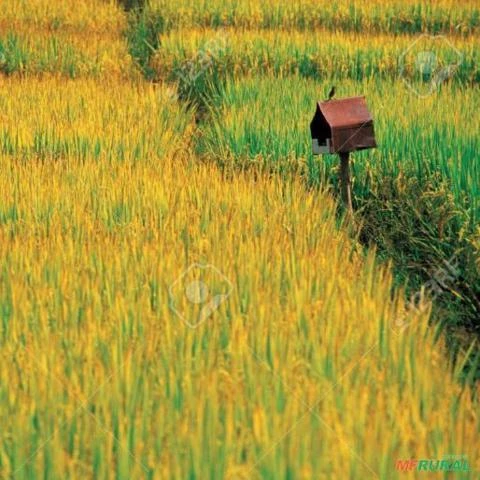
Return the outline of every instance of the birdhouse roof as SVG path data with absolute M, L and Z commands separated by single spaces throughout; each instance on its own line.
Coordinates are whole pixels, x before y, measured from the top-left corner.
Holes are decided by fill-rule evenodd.
M 330 100 L 322 102 L 318 102 L 318 107 L 331 128 L 336 128 L 341 129 L 346 128 L 359 127 L 374 121 L 367 107 L 364 96 L 359 96 L 335 100 Z

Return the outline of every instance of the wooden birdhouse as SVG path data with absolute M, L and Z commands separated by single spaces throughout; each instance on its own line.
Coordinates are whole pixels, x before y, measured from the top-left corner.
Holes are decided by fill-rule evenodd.
M 376 147 L 373 119 L 366 105 L 365 96 L 318 102 L 316 111 L 310 125 L 312 144 L 314 154 L 323 154 L 349 152 Z
M 377 147 L 374 132 L 373 119 L 366 105 L 365 96 L 318 102 L 315 114 L 310 125 L 312 144 L 314 154 L 331 154 L 338 153 L 340 157 L 340 167 L 339 172 L 343 202 L 349 213 L 353 216 L 353 212 L 349 166 L 349 153 L 355 151 Z

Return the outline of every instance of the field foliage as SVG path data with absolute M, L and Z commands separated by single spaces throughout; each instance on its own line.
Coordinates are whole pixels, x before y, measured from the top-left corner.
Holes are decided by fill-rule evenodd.
M 253 1 L 176 2 L 159 0 L 118 4 L 99 0 L 0 0 L 0 413 L 0 477 L 12 479 L 257 479 L 404 478 L 395 468 L 396 460 L 466 455 L 471 469 L 458 478 L 477 478 L 480 467 L 477 444 L 480 422 L 476 375 L 480 361 L 475 345 L 462 344 L 453 358 L 446 322 L 457 331 L 473 331 L 480 245 L 478 226 L 478 56 L 473 39 L 479 28 L 479 11 L 471 2 L 319 2 Z M 353 185 L 359 230 L 338 213 L 335 159 L 312 157 L 307 129 L 316 100 L 325 96 L 335 78 L 338 96 L 365 94 L 375 117 L 379 149 L 355 155 Z M 394 75 L 396 56 L 414 34 L 426 31 L 447 32 L 466 59 L 457 75 L 429 98 L 420 100 Z M 418 309 L 407 308 L 405 286 L 456 253 L 462 274 L 453 289 L 432 305 L 423 287 Z M 208 318 L 190 285 L 205 281 L 217 307 Z M 194 65 L 195 80 L 181 74 Z M 208 44 L 219 33 L 228 40 Z

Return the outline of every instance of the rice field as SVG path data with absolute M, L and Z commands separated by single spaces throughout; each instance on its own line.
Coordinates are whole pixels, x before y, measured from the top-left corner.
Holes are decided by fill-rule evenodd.
M 282 77 L 294 75 L 318 80 L 325 79 L 341 81 L 345 79 L 361 80 L 366 79 L 390 79 L 398 77 L 399 67 L 403 53 L 408 50 L 412 42 L 412 35 L 400 34 L 394 37 L 383 32 L 366 36 L 361 32 L 330 31 L 324 28 L 311 31 L 288 30 L 279 35 L 277 30 L 265 30 L 225 27 L 216 29 L 208 28 L 190 28 L 174 29 L 161 36 L 162 47 L 153 55 L 152 64 L 161 77 L 175 79 L 185 62 L 198 62 L 199 52 L 210 51 L 212 59 L 211 74 L 236 77 L 256 75 Z M 420 37 L 415 49 L 434 48 L 438 58 L 444 58 L 446 62 L 455 61 L 454 56 L 461 55 L 462 61 L 451 80 L 453 82 L 480 82 L 478 35 L 452 36 L 446 41 L 433 42 L 428 36 Z
M 275 2 L 276 22 L 254 20 L 250 24 L 241 23 L 243 9 L 255 8 L 247 1 L 236 4 L 232 19 L 223 16 L 212 23 L 202 14 L 223 8 L 213 3 L 201 9 L 202 15 L 192 6 L 185 8 L 186 16 L 182 21 L 166 8 L 153 1 L 151 16 L 163 25 L 158 34 L 159 46 L 145 58 L 146 69 L 156 80 L 177 83 L 181 98 L 198 105 L 201 112 L 207 111 L 209 119 L 200 126 L 201 137 L 197 143 L 197 153 L 215 158 L 222 165 L 258 165 L 280 173 L 300 170 L 310 185 L 330 185 L 338 192 L 337 157 L 312 156 L 309 127 L 314 103 L 326 96 L 333 84 L 339 97 L 366 95 L 374 116 L 379 148 L 354 155 L 353 179 L 354 203 L 363 216 L 364 228 L 360 235 L 363 242 L 378 249 L 382 258 L 394 259 L 396 281 L 410 283 L 412 293 L 431 280 L 432 267 L 453 255 L 462 257 L 461 283 L 441 299 L 435 318 L 448 317 L 447 325 L 466 325 L 470 331 L 479 333 L 480 310 L 478 196 L 480 177 L 477 166 L 478 136 L 479 60 L 475 30 L 433 27 L 432 20 L 438 21 L 441 10 L 453 4 L 423 2 L 389 3 L 378 22 L 375 5 L 365 10 L 361 2 L 335 2 L 331 5 L 317 4 L 323 11 L 310 17 L 320 22 L 294 26 L 285 20 L 290 10 L 297 21 L 304 3 Z M 471 24 L 479 11 L 472 2 L 461 2 L 463 19 L 457 25 Z M 388 23 L 389 7 L 395 11 L 395 23 L 403 14 L 411 19 L 420 16 L 416 28 Z M 375 22 L 366 24 L 364 19 L 376 17 Z M 349 27 L 341 26 L 348 17 Z M 360 27 L 353 27 L 360 18 Z
M 375 116 L 379 149 L 355 154 L 353 185 L 357 202 L 380 190 L 381 178 L 444 182 L 459 217 L 454 218 L 469 246 L 471 277 L 480 247 L 478 225 L 478 53 L 475 47 L 479 18 L 474 2 L 388 2 L 319 4 L 312 2 L 178 2 L 151 0 L 142 12 L 125 10 L 112 0 L 0 1 L 0 245 L 0 478 L 11 479 L 366 479 L 432 478 L 434 472 L 400 472 L 397 461 L 461 457 L 469 468 L 453 474 L 437 472 L 438 478 L 478 479 L 480 418 L 475 368 L 479 361 L 475 343 L 463 344 L 455 358 L 449 353 L 450 338 L 438 318 L 436 303 L 421 289 L 419 308 L 408 308 L 406 288 L 395 273 L 396 258 L 383 262 L 379 250 L 361 244 L 354 224 L 343 218 L 335 195 L 336 159 L 312 157 L 308 131 L 316 100 L 325 96 L 336 77 L 338 97 L 364 93 Z M 433 28 L 450 35 L 467 60 L 463 71 L 433 95 L 420 101 L 394 73 L 396 52 L 408 43 L 409 36 Z M 188 99 L 179 68 L 208 58 Z M 369 58 L 369 73 L 355 73 L 351 64 L 355 43 Z M 207 40 L 228 34 L 220 50 Z M 442 243 L 454 239 L 447 222 Z M 302 71 L 301 56 L 315 57 Z M 368 33 L 371 43 L 357 38 L 358 30 Z M 313 29 L 320 34 L 309 43 L 304 41 Z M 155 71 L 155 81 L 149 81 L 145 66 Z M 144 38 L 159 40 L 140 45 L 131 44 Z M 397 45 L 387 39 L 398 33 Z M 329 52 L 331 64 L 321 60 Z
M 135 162 L 147 158 L 167 156 L 184 148 L 185 142 L 181 137 L 191 131 L 191 114 L 171 101 L 171 90 L 167 87 L 155 87 L 151 84 L 110 80 L 97 81 L 92 79 L 76 80 L 55 77 L 43 79 L 36 78 L 0 78 L 0 106 L 2 113 L 2 123 L 0 138 L 0 152 L 27 160 L 32 157 L 42 159 L 61 159 L 65 157 L 85 161 L 90 159 L 109 163 L 126 161 Z
M 375 127 L 382 146 L 378 149 L 355 154 L 354 174 L 358 196 L 371 187 L 370 182 L 389 176 L 397 177 L 401 174 L 427 178 L 434 176 L 437 172 L 447 179 L 458 202 L 467 204 L 473 220 L 479 216 L 480 172 L 476 159 L 480 146 L 480 118 L 476 113 L 480 107 L 480 96 L 477 91 L 464 92 L 456 86 L 447 86 L 435 95 L 419 102 L 417 98 L 408 94 L 408 90 L 402 81 L 382 81 L 373 78 L 360 83 L 344 79 L 338 88 L 344 97 L 354 96 L 359 89 L 367 96 L 370 108 L 378 118 Z M 208 124 L 203 132 L 201 149 L 208 155 L 241 160 L 291 164 L 305 162 L 315 174 L 325 179 L 338 163 L 336 156 L 319 159 L 313 156 L 308 138 L 311 109 L 320 93 L 327 96 L 331 81 L 321 82 L 295 78 L 266 78 L 255 76 L 245 79 L 228 81 L 216 99 L 218 104 L 213 121 Z M 416 111 L 415 119 L 411 118 L 411 111 Z M 399 96 L 405 99 L 401 102 L 397 101 Z
M 60 75 L 72 78 L 81 77 L 130 77 L 135 74 L 122 33 L 126 26 L 127 19 L 114 2 L 99 2 L 95 0 L 78 0 L 73 10 L 71 2 L 38 0 L 29 1 L 23 0 L 16 1 L 0 0 L 0 71 L 8 75 L 13 74 Z
M 211 27 L 233 26 L 243 28 L 249 28 L 313 30 L 319 27 L 327 27 L 333 30 L 360 31 L 367 33 L 384 32 L 395 34 L 406 32 L 413 33 L 423 32 L 463 34 L 477 32 L 480 25 L 480 11 L 477 2 L 466 0 L 459 1 L 451 0 L 427 1 L 411 0 L 390 0 L 386 2 L 375 0 L 367 3 L 359 1 L 345 0 L 337 0 L 332 2 L 271 0 L 259 3 L 254 0 L 219 0 L 192 2 L 185 0 L 174 2 L 167 0 L 149 0 L 148 5 L 153 11 L 162 15 L 166 28 L 190 27 L 194 26 Z

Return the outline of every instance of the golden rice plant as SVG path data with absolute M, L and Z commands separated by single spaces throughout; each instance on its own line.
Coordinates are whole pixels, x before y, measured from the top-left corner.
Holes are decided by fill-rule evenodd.
M 93 159 L 110 161 L 143 160 L 170 153 L 184 148 L 190 127 L 191 115 L 176 103 L 174 90 L 160 85 L 124 81 L 114 79 L 97 81 L 91 79 L 71 80 L 56 77 L 42 78 L 0 78 L 0 102 L 1 106 L 0 139 L 0 151 L 18 158 L 75 158 L 79 160 Z
M 434 331 L 427 324 L 427 310 L 408 316 L 405 330 L 396 328 L 395 319 L 405 317 L 398 297 L 390 301 L 391 277 L 387 271 L 377 269 L 372 255 L 365 259 L 355 250 L 345 234 L 336 229 L 333 203 L 325 195 L 306 191 L 301 183 L 244 174 L 225 179 L 214 166 L 191 163 L 188 158 L 158 158 L 156 162 L 106 164 L 92 159 L 80 164 L 75 157 L 62 162 L 23 161 L 2 156 L 1 189 L 4 201 L 0 234 L 2 272 L 0 288 L 2 361 L 0 372 L 2 431 L 1 467 L 3 476 L 63 478 L 143 478 L 205 478 L 283 478 L 288 469 L 295 478 L 367 476 L 375 472 L 382 478 L 396 478 L 393 465 L 398 458 L 441 455 L 449 450 L 466 454 L 476 469 L 475 440 L 478 429 L 478 407 L 445 366 L 442 343 L 434 344 Z M 176 282 L 200 280 L 201 272 L 185 278 L 184 273 L 194 263 L 214 265 L 229 285 L 228 296 L 212 315 L 199 324 L 199 306 L 189 300 L 188 285 L 181 285 L 173 311 L 169 289 Z
M 8 74 L 23 75 L 38 74 L 42 75 L 49 74 L 66 76 L 72 78 L 91 76 L 100 77 L 113 77 L 127 78 L 136 76 L 136 70 L 123 39 L 104 35 L 92 34 L 85 38 L 84 34 L 72 34 L 68 32 L 44 32 L 37 33 L 33 36 L 27 31 L 10 31 L 0 39 L 0 70 Z
M 463 477 L 473 479 L 480 468 L 476 444 L 479 428 L 478 387 L 466 388 L 458 380 L 468 353 L 454 365 L 447 360 L 443 336 L 429 324 L 430 305 L 425 300 L 418 309 L 405 308 L 402 291 L 395 289 L 389 266 L 379 267 L 374 253 L 361 250 L 337 219 L 335 202 L 323 191 L 306 189 L 303 180 L 269 175 L 257 170 L 228 172 L 217 167 L 212 156 L 200 159 L 194 153 L 199 134 L 220 140 L 195 126 L 194 112 L 181 105 L 174 90 L 163 85 L 122 79 L 117 75 L 72 80 L 58 75 L 40 75 L 34 68 L 20 76 L 0 76 L 0 433 L 0 476 L 13 479 L 118 478 L 262 479 L 401 478 L 394 463 L 403 458 L 439 458 L 448 453 L 467 455 L 471 468 Z M 68 41 L 75 43 L 81 30 L 114 39 L 126 18 L 113 2 L 46 0 L 0 3 L 4 24 L 18 21 L 26 31 L 27 46 L 36 39 L 44 46 L 44 29 L 59 25 Z M 223 107 L 227 123 L 250 112 L 250 124 L 260 115 L 260 102 L 250 99 L 240 113 L 232 97 L 255 95 L 229 83 Z M 177 9 L 179 16 L 221 7 L 216 3 L 179 6 L 170 2 L 166 17 Z M 276 3 L 282 26 L 295 21 L 297 13 L 288 3 Z M 124 64 L 123 48 L 105 45 L 105 56 L 116 65 Z M 42 49 L 31 47 L 31 57 L 38 62 Z M 449 0 L 441 0 L 438 9 L 450 9 Z
M 34 74 L 61 74 L 73 78 L 85 76 L 113 76 L 130 77 L 135 75 L 135 68 L 123 35 L 127 25 L 126 15 L 117 8 L 114 2 L 107 2 L 87 0 L 72 3 L 67 1 L 57 2 L 48 2 L 41 0 L 23 1 L 0 0 L 0 73 L 25 75 Z
M 384 1 L 374 0 L 367 3 L 361 0 L 340 0 L 333 2 L 309 0 L 305 1 L 271 0 L 260 2 L 253 0 L 217 0 L 194 2 L 183 0 L 178 1 L 164 0 L 149 0 L 148 4 L 150 10 L 164 19 L 166 28 L 205 26 L 214 28 L 229 26 L 252 28 L 285 29 L 301 29 L 314 30 L 318 28 L 327 28 L 335 30 L 361 31 L 365 33 L 386 32 L 396 34 L 409 32 L 414 33 L 422 32 L 459 34 L 472 33 L 478 30 L 480 21 L 478 5 L 468 0 L 455 1 L 451 0 L 429 1 L 409 0 L 405 1 L 395 0 Z
M 161 46 L 152 57 L 152 66 L 161 78 L 177 79 L 186 73 L 188 65 L 191 69 L 212 71 L 221 76 L 237 77 L 243 75 L 298 75 L 310 78 L 332 78 L 361 80 L 365 78 L 399 78 L 403 59 L 413 47 L 413 52 L 423 49 L 434 51 L 439 62 L 459 64 L 451 81 L 480 82 L 479 56 L 476 36 L 458 37 L 440 37 L 444 40 L 408 35 L 399 35 L 395 37 L 385 33 L 366 35 L 362 32 L 330 31 L 318 28 L 315 32 L 305 31 L 242 29 L 229 27 L 221 29 L 189 28 L 175 29 L 161 36 Z
M 13 30 L 28 24 L 32 29 L 48 29 L 53 30 L 64 29 L 72 32 L 88 34 L 89 33 L 116 33 L 126 25 L 126 19 L 125 15 L 114 0 L 23 0 L 0 0 L 0 32 L 9 29 Z
M 446 368 L 442 341 L 434 342 L 435 330 L 428 326 L 428 309 L 406 312 L 399 291 L 391 297 L 392 279 L 387 269 L 378 269 L 373 255 L 364 256 L 336 225 L 334 203 L 323 193 L 306 191 L 302 183 L 250 172 L 227 177 L 214 166 L 193 160 L 183 142 L 193 133 L 176 125 L 186 115 L 176 104 L 154 103 L 156 88 L 133 83 L 104 86 L 96 82 L 26 79 L 16 87 L 10 78 L 6 87 L 20 101 L 5 104 L 17 142 L 11 152 L 1 151 L 0 257 L 2 261 L 0 288 L 1 323 L 0 414 L 3 422 L 0 467 L 3 476 L 17 478 L 109 478 L 113 473 L 119 478 L 285 478 L 287 474 L 297 478 L 364 477 L 376 472 L 381 478 L 395 478 L 394 463 L 399 457 L 439 456 L 450 450 L 468 455 L 472 469 L 477 467 L 475 445 L 478 423 L 478 404 L 455 380 L 457 372 Z M 96 157 L 91 151 L 79 154 L 75 132 L 98 140 L 107 153 Z M 45 139 L 40 156 L 31 132 L 33 125 Z M 115 161 L 120 138 L 125 139 L 125 161 Z M 191 285 L 208 282 L 200 297 L 192 295 Z M 205 319 L 196 298 L 215 308 Z M 51 146 L 61 140 L 67 147 L 55 158 Z M 143 155 L 136 156 L 134 139 L 144 145 Z M 205 276 L 197 264 L 216 267 Z M 167 112 L 159 125 L 160 104 Z M 158 148 L 178 142 L 179 149 Z

